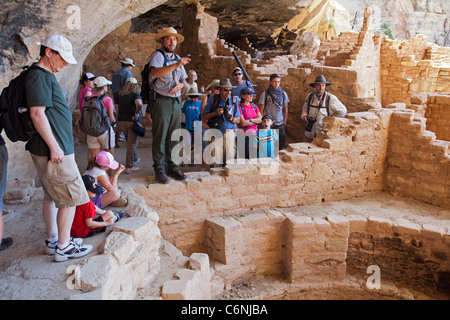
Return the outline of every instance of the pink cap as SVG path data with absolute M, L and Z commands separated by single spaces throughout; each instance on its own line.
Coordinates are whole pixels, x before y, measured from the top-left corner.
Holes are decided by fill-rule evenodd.
M 114 160 L 114 158 L 111 153 L 105 151 L 101 151 L 95 156 L 95 160 L 97 164 L 101 166 L 105 166 L 109 168 L 114 170 L 118 168 L 119 167 L 119 163 L 118 162 Z

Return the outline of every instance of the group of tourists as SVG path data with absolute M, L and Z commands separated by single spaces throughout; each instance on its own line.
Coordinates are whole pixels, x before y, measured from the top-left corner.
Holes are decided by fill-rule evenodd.
M 72 112 L 67 103 L 62 89 L 55 77 L 56 73 L 69 64 L 76 64 L 71 45 L 67 39 L 58 35 L 51 35 L 42 41 L 40 49 L 40 59 L 29 72 L 24 83 L 27 104 L 37 134 L 25 144 L 41 181 L 44 192 L 43 215 L 47 230 L 46 253 L 53 255 L 56 262 L 84 256 L 92 250 L 92 245 L 84 244 L 82 238 L 93 235 L 122 218 L 126 212 L 122 210 L 105 210 L 106 206 L 124 207 L 127 201 L 121 197 L 117 182 L 118 177 L 123 171 L 130 173 L 140 170 L 136 165 L 141 161 L 136 151 L 139 136 L 134 127 L 142 118 L 144 105 L 138 81 L 132 76 L 131 69 L 135 66 L 134 61 L 128 58 L 121 60 L 122 68 L 114 74 L 111 81 L 88 72 L 82 75 L 78 102 L 81 114 L 80 127 L 86 132 L 88 152 L 88 167 L 82 176 L 75 161 L 72 125 Z M 231 159 L 275 158 L 278 149 L 286 148 L 286 127 L 288 116 L 289 97 L 281 87 L 281 75 L 271 74 L 268 88 L 262 92 L 257 105 L 252 101 L 256 94 L 251 82 L 243 79 L 243 70 L 237 66 L 232 73 L 232 81 L 226 78 L 212 80 L 208 86 L 199 90 L 196 82 L 197 74 L 193 69 L 186 73 L 185 66 L 191 61 L 191 57 L 180 57 L 174 51 L 185 38 L 173 28 L 158 30 L 155 40 L 162 46 L 151 55 L 148 65 L 148 99 L 145 117 L 152 122 L 152 158 L 156 181 L 164 184 L 169 182 L 169 177 L 179 180 L 188 178 L 180 169 L 179 157 L 172 151 L 181 141 L 172 138 L 175 132 L 182 127 L 188 131 L 187 139 L 195 148 L 196 136 L 201 136 L 200 149 L 204 152 L 215 145 L 209 157 L 193 158 L 203 165 L 223 165 Z M 310 85 L 316 89 L 307 98 L 302 109 L 301 119 L 307 123 L 305 135 L 311 141 L 322 129 L 322 118 L 329 116 L 345 116 L 346 108 L 336 97 L 325 90 L 330 83 L 320 76 Z M 114 158 L 114 148 L 117 144 L 117 137 L 123 134 L 127 144 L 125 166 L 119 164 Z M 0 135 L 1 198 L 6 184 L 7 151 Z M 96 126 L 86 121 L 90 109 L 102 107 L 101 121 L 106 123 L 103 130 L 103 123 Z M 2 237 L 3 223 L 0 219 L 1 250 L 11 245 L 13 239 Z M 112 88 L 113 98 L 107 95 L 108 87 Z

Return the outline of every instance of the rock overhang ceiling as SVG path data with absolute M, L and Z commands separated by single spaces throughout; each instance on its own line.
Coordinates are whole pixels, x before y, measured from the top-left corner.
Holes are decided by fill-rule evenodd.
M 170 25 L 180 29 L 182 17 L 182 7 L 199 1 L 207 13 L 218 19 L 219 27 L 219 37 L 231 43 L 243 37 L 247 37 L 254 47 L 259 50 L 270 49 L 275 49 L 278 33 L 282 32 L 283 39 L 288 39 L 288 45 L 293 42 L 301 30 L 283 30 L 294 22 L 299 15 L 313 2 L 321 2 L 323 6 L 331 7 L 332 14 L 322 12 L 329 20 L 330 26 L 336 22 L 339 16 L 343 17 L 348 16 L 348 24 L 353 31 L 359 31 L 362 25 L 364 8 L 372 5 L 374 12 L 373 33 L 391 34 L 395 39 L 403 40 L 408 39 L 418 34 L 425 34 L 430 41 L 442 46 L 450 46 L 450 2 L 445 0 L 305 0 L 203 0 L 171 0 L 132 20 L 132 32 L 155 32 L 158 28 Z M 286 43 L 281 42 L 283 49 L 287 48 Z
M 182 28 L 182 10 L 183 6 L 196 2 L 200 2 L 205 9 L 205 11 L 218 19 L 219 27 L 219 37 L 231 43 L 246 36 L 256 48 L 273 49 L 275 45 L 273 36 L 291 19 L 301 12 L 310 2 L 310 0 L 249 0 L 245 1 L 237 0 L 225 0 L 221 1 L 213 0 L 204 0 L 200 1 L 190 0 L 170 0 L 165 3 L 136 18 L 132 19 L 132 26 L 130 31 L 134 33 L 151 32 L 155 32 L 159 28 L 167 26 L 173 26 L 178 29 Z

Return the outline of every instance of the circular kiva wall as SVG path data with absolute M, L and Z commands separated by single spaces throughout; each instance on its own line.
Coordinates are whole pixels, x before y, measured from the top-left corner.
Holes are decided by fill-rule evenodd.
M 450 296 L 450 265 L 449 261 L 450 237 L 447 229 L 434 225 L 419 225 L 404 219 L 393 220 L 375 217 L 329 215 L 324 218 L 312 218 L 269 210 L 261 213 L 240 217 L 222 217 L 208 219 L 206 223 L 206 240 L 207 252 L 216 262 L 216 274 L 229 283 L 263 274 L 278 274 L 295 284 L 322 284 L 344 282 L 351 278 L 366 279 L 373 288 L 387 281 L 392 281 L 398 286 L 417 289 L 426 292 L 437 292 Z

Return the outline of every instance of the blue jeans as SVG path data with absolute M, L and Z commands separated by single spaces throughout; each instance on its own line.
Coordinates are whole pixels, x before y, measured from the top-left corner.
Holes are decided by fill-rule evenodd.
M 3 212 L 4 205 L 3 200 L 3 196 L 6 190 L 7 178 L 7 172 L 8 154 L 7 150 L 6 145 L 1 145 L 0 148 L 0 207 Z

